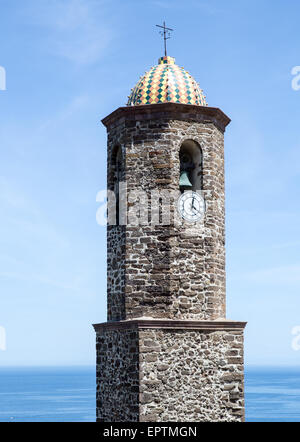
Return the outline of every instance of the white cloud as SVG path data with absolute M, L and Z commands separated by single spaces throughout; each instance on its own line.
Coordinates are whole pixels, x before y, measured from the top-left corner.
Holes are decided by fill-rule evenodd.
M 80 64 L 86 64 L 95 62 L 100 58 L 112 39 L 112 31 L 107 24 L 107 21 L 104 16 L 104 7 L 106 2 L 102 0 L 95 1 L 91 0 L 43 0 L 43 2 L 34 2 L 32 8 L 26 10 L 26 14 L 31 15 L 28 19 L 36 25 L 44 28 L 48 31 L 49 41 L 49 51 L 54 54 L 68 59 L 73 62 Z
M 280 249 L 293 248 L 297 247 L 297 249 L 300 245 L 300 241 L 294 240 L 296 241 L 292 241 L 283 243 L 275 244 L 271 245 L 271 248 L 274 249 Z
M 243 281 L 245 282 L 263 284 L 280 286 L 278 285 L 294 285 L 300 283 L 300 264 L 295 264 L 293 265 L 281 266 L 268 268 L 244 273 L 236 274 L 236 276 L 229 278 L 233 281 Z
M 219 6 L 213 5 L 208 1 L 203 1 L 203 0 L 200 2 L 199 0 L 193 1 L 190 0 L 190 4 L 188 6 L 189 9 L 200 9 L 204 14 L 209 15 L 214 15 L 222 12 L 222 10 Z M 173 10 L 186 10 L 187 6 L 185 2 L 171 0 L 173 1 L 167 0 L 153 0 L 151 3 L 156 7 Z
M 46 241 L 55 246 L 61 248 L 66 249 L 70 247 L 70 243 L 66 237 L 58 232 L 54 225 L 47 219 L 47 214 L 44 214 L 39 207 L 37 202 L 27 194 L 22 188 L 6 177 L 0 175 L 0 201 L 3 211 L 1 219 L 1 224 L 3 228 L 6 224 L 15 231 L 23 232 L 24 236 L 24 240 L 28 239 L 30 243 L 34 237 L 38 241 Z
M 15 209 L 28 211 L 29 210 L 33 216 L 38 215 L 38 211 L 36 207 L 32 203 L 30 199 L 26 197 L 20 188 L 16 188 L 6 177 L 0 175 L 0 200 L 4 213 L 7 206 L 11 209 Z
M 81 255 L 87 251 L 81 244 L 79 236 L 74 242 L 71 235 L 65 229 L 60 227 L 58 222 L 54 222 L 49 219 L 49 214 L 42 211 L 38 205 L 22 188 L 18 188 L 14 183 L 5 177 L 0 176 L 0 204 L 3 210 L 0 222 L 0 229 L 2 234 L 0 238 L 1 251 L 0 256 L 0 279 L 13 281 L 28 282 L 35 285 L 39 284 L 69 291 L 76 292 L 80 297 L 82 293 L 89 296 L 94 295 L 89 288 L 91 271 L 90 265 L 87 261 L 87 255 Z
M 90 101 L 90 97 L 87 95 L 81 95 L 76 97 L 75 97 L 60 110 L 54 115 L 49 118 L 44 122 L 40 126 L 37 131 L 37 135 L 41 133 L 45 130 L 52 127 L 57 124 L 63 122 L 68 119 L 69 119 L 76 113 L 82 111 L 84 107 L 88 105 Z
M 81 278 L 78 277 L 70 278 L 70 280 L 65 282 L 57 280 L 57 275 L 53 275 L 53 278 L 48 278 L 50 277 L 42 274 L 29 273 L 27 272 L 5 271 L 7 272 L 0 272 L 0 277 L 5 278 L 33 283 L 37 283 L 45 285 L 49 285 L 53 287 L 62 289 L 75 291 L 79 291 L 80 289 Z

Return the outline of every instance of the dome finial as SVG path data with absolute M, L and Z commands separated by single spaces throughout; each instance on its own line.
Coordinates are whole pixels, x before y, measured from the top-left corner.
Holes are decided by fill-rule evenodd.
M 163 29 L 163 31 L 160 31 L 160 35 L 162 35 L 164 39 L 164 45 L 165 57 L 167 57 L 167 49 L 166 42 L 171 36 L 171 31 L 173 31 L 173 29 L 169 28 L 166 27 L 165 20 L 163 23 L 163 26 L 159 25 L 155 25 L 158 27 Z

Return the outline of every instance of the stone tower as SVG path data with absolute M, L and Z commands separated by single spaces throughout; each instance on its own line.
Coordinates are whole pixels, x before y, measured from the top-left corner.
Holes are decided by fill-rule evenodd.
M 109 224 L 107 228 L 107 297 L 108 315 L 107 322 L 95 325 L 97 344 L 97 418 L 98 422 L 147 421 L 155 422 L 240 421 L 244 420 L 244 397 L 243 334 L 245 323 L 226 319 L 225 295 L 224 131 L 230 120 L 220 109 L 207 106 L 203 93 L 193 78 L 170 57 L 162 57 L 156 65 L 140 79 L 129 98 L 128 105 L 117 109 L 103 120 L 108 132 L 108 189 L 113 196 L 109 205 Z M 199 201 L 205 202 L 200 211 Z M 183 196 L 191 199 L 185 203 Z

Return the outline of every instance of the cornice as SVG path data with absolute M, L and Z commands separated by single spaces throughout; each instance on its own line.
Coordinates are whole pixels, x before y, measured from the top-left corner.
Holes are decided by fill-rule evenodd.
M 206 321 L 184 320 L 151 319 L 132 319 L 134 320 L 114 321 L 103 323 L 93 325 L 95 331 L 108 330 L 133 329 L 162 329 L 177 330 L 181 329 L 186 330 L 208 330 L 212 331 L 239 330 L 243 330 L 247 323 L 245 322 L 226 320 Z
M 226 127 L 231 121 L 229 117 L 218 108 L 204 106 L 175 103 L 163 103 L 148 105 L 144 105 L 120 107 L 101 120 L 105 127 L 109 129 L 113 125 L 123 120 L 133 120 L 137 121 L 159 119 L 172 119 L 187 120 L 203 122 L 212 122 L 224 132 Z

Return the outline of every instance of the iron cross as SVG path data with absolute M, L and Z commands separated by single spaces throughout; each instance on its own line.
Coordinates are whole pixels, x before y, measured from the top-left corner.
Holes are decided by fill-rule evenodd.
M 163 31 L 160 31 L 160 34 L 163 35 L 164 40 L 164 44 L 165 56 L 167 56 L 167 49 L 166 42 L 170 37 L 170 32 L 174 30 L 170 28 L 167 28 L 165 22 L 163 22 L 163 26 L 159 25 L 155 25 L 158 27 L 163 29 Z

